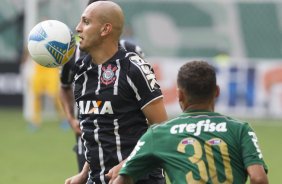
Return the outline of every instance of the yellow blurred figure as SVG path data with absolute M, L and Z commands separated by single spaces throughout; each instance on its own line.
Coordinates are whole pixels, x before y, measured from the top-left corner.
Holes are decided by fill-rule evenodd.
M 35 63 L 34 70 L 29 82 L 30 84 L 31 89 L 33 98 L 32 101 L 33 112 L 34 112 L 31 118 L 31 123 L 35 123 L 33 124 L 38 127 L 40 124 L 42 120 L 42 108 L 43 104 L 42 103 L 43 99 L 42 99 L 44 95 L 45 95 L 52 99 L 53 102 L 61 118 L 64 116 L 60 102 L 59 95 L 59 84 L 60 86 L 59 77 L 59 69 L 57 68 L 47 68 Z
M 59 118 L 62 122 L 61 127 L 64 128 L 69 128 L 68 122 L 66 120 L 64 112 L 62 108 L 61 103 L 59 98 L 60 80 L 60 68 L 47 68 L 40 65 L 33 61 L 32 60 L 28 53 L 24 53 L 28 55 L 26 55 L 23 60 L 22 67 L 22 72 L 21 70 L 24 85 L 23 94 L 23 108 L 25 120 L 29 122 L 32 129 L 36 129 L 41 126 L 42 121 L 44 102 L 44 97 L 47 97 L 47 99 L 52 101 L 52 106 L 53 104 Z M 51 109 L 47 109 L 48 112 Z

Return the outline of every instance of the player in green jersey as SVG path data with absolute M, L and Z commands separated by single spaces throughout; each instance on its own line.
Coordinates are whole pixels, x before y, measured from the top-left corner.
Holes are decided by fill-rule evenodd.
M 190 183 L 205 184 L 217 184 L 221 183 L 230 184 L 244 184 L 249 176 L 251 184 L 268 184 L 267 171 L 267 167 L 263 159 L 261 151 L 258 145 L 258 140 L 254 131 L 247 122 L 243 122 L 221 114 L 214 111 L 215 102 L 220 90 L 216 83 L 216 78 L 215 69 L 205 61 L 193 61 L 185 64 L 180 68 L 177 79 L 179 103 L 183 113 L 177 117 L 160 125 L 152 126 L 141 138 L 119 173 L 118 178 L 112 183 L 117 184 L 130 184 L 146 173 L 157 167 L 163 167 L 165 170 L 172 184 L 186 184 Z

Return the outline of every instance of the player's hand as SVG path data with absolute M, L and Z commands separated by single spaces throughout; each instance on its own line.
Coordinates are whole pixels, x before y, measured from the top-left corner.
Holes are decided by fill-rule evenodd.
M 65 184 L 85 184 L 87 181 L 87 174 L 86 176 L 80 173 L 76 175 L 69 178 L 65 180 Z
M 109 171 L 106 175 L 106 177 L 108 177 L 110 179 L 109 184 L 112 184 L 113 182 L 117 177 L 120 170 L 122 166 L 125 161 L 120 162 L 118 165 L 115 166 L 111 169 Z
M 79 123 L 77 119 L 72 119 L 71 121 L 70 119 L 70 124 L 74 132 L 77 136 L 81 136 L 81 131 Z

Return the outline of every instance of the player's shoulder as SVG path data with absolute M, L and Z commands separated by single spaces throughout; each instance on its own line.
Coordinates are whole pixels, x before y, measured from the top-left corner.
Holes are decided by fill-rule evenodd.
M 79 73 L 80 71 L 83 72 L 84 70 L 88 70 L 87 69 L 91 64 L 91 56 L 87 54 L 88 55 L 84 55 L 80 57 L 80 58 L 75 61 L 74 66 L 74 71 L 75 73 Z
M 137 76 L 141 75 L 145 77 L 146 79 L 146 76 L 150 75 L 152 77 L 148 77 L 155 80 L 155 76 L 153 66 L 148 62 L 142 58 L 137 54 L 133 52 L 128 52 L 126 56 L 126 59 L 128 63 L 129 68 L 128 69 L 130 75 Z
M 242 132 L 247 131 L 251 129 L 251 126 L 249 122 L 238 118 L 232 117 L 227 115 L 223 115 L 218 113 L 215 113 L 219 115 L 218 118 L 212 120 L 218 123 L 226 123 L 226 127 L 229 131 L 236 132 Z
M 137 52 L 135 48 L 139 46 L 134 45 L 130 46 L 133 43 L 130 43 L 124 40 L 119 41 L 121 42 L 125 42 L 122 44 L 124 45 L 120 44 L 120 50 L 122 50 L 126 53 L 124 59 L 128 61 L 129 63 L 138 68 L 140 68 L 140 66 L 147 65 L 148 65 L 151 70 L 151 68 L 150 63 L 147 62 L 143 56 L 145 56 L 144 55 L 138 52 Z M 135 47 L 133 48 L 129 49 L 131 48 L 129 47 Z
M 145 55 L 142 48 L 138 45 L 132 42 L 122 39 L 119 41 L 119 45 L 125 49 L 125 50 L 129 52 L 133 52 L 140 56 L 142 58 L 146 57 L 145 56 Z
M 239 119 L 239 118 L 232 117 L 230 116 L 226 116 L 222 115 L 224 118 L 225 116 L 226 121 L 230 124 L 237 126 L 244 126 L 249 124 L 247 121 Z
M 156 133 L 161 132 L 165 130 L 169 130 L 172 126 L 178 123 L 179 117 L 174 117 L 176 118 L 172 118 L 166 121 L 156 124 L 151 125 L 149 128 L 152 132 L 152 133 Z
M 146 63 L 147 63 L 144 59 L 140 57 L 137 53 L 128 51 L 123 48 L 120 48 L 120 61 L 121 59 L 123 63 L 128 65 L 129 66 L 129 70 L 130 70 L 140 69 L 140 65 L 141 66 Z
M 177 119 L 179 118 L 172 118 L 172 119 L 156 124 L 151 125 L 148 129 L 145 134 L 144 134 L 147 139 L 153 139 L 155 143 L 164 141 L 165 140 L 169 139 L 172 134 L 171 133 L 171 129 L 176 122 L 177 124 Z
M 82 54 L 82 56 L 81 54 L 75 62 L 76 65 L 81 65 L 83 63 L 87 62 L 89 60 L 90 56 L 89 54 Z

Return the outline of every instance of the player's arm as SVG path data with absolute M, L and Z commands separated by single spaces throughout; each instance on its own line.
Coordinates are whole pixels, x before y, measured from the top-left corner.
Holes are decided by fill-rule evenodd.
M 267 173 L 268 169 L 263 159 L 263 156 L 260 148 L 258 143 L 258 139 L 254 131 L 249 125 L 248 123 L 245 123 L 242 128 L 241 143 L 242 157 L 243 155 L 245 167 L 249 176 L 250 182 L 252 184 L 268 184 L 268 180 Z
M 145 107 L 142 110 L 147 119 L 149 124 L 158 123 L 159 123 L 163 122 L 167 120 L 167 114 L 164 106 L 163 99 L 164 98 L 160 98 L 155 100 L 150 103 Z M 106 175 L 110 180 L 109 184 L 112 184 L 114 179 L 118 177 L 119 178 L 116 182 L 116 184 L 120 183 L 123 184 L 133 184 L 132 178 L 125 175 L 119 176 L 118 174 L 123 165 L 126 160 L 124 160 L 115 166 L 111 169 L 109 171 Z
M 89 165 L 86 161 L 85 164 L 82 170 L 79 174 L 73 176 L 65 180 L 65 184 L 85 184 L 87 181 L 89 169 Z
M 253 184 L 267 184 L 269 183 L 268 180 L 265 170 L 263 166 L 258 164 L 254 164 L 256 165 L 252 165 L 248 167 L 247 166 L 247 171 L 250 179 L 250 183 Z
M 126 175 L 120 175 L 114 180 L 113 184 L 133 184 L 134 183 L 132 178 L 130 176 Z
M 78 121 L 75 115 L 74 106 L 74 97 L 72 85 L 74 74 L 74 70 L 73 72 L 75 65 L 75 59 L 74 56 L 71 60 L 62 67 L 60 76 L 61 86 L 60 90 L 61 102 L 65 113 L 69 123 L 73 130 L 74 130 L 75 134 L 79 135 L 82 133 L 81 132 Z
M 121 177 L 117 178 L 117 176 L 109 178 L 111 179 L 109 183 L 110 184 L 111 184 L 117 179 L 117 184 L 118 183 L 120 182 L 123 183 L 131 183 L 135 182 L 141 177 L 150 172 L 156 168 L 160 166 L 159 160 L 156 156 L 155 151 L 153 144 L 155 144 L 154 141 L 152 129 L 148 129 L 148 131 L 140 138 L 132 152 L 124 162 L 118 173 Z
M 66 87 L 62 86 L 60 89 L 61 102 L 65 113 L 69 123 L 75 133 L 75 134 L 80 135 L 81 133 L 81 132 L 77 118 L 75 117 L 74 108 L 74 98 L 73 91 L 71 86 Z
M 149 124 L 160 123 L 165 121 L 168 119 L 164 104 L 163 97 L 160 87 L 155 76 L 154 70 L 150 64 L 143 59 L 137 55 L 130 55 L 129 59 L 131 63 L 130 67 L 130 71 L 128 75 L 134 89 L 133 90 L 139 98 L 137 99 L 142 111 L 147 119 Z
M 149 124 L 160 123 L 166 121 L 168 119 L 164 104 L 163 99 L 164 98 L 159 98 L 146 105 L 142 110 L 147 119 Z

